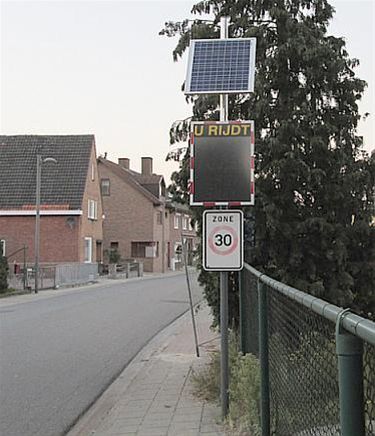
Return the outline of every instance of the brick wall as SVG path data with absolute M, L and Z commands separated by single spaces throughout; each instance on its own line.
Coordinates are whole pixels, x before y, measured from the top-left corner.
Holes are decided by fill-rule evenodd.
M 85 257 L 85 237 L 89 237 L 92 238 L 92 263 L 99 262 L 101 255 L 97 256 L 97 244 L 98 242 L 102 244 L 103 236 L 103 218 L 102 220 L 103 210 L 100 189 L 100 181 L 96 156 L 95 145 L 92 149 L 86 183 L 82 206 L 83 213 L 80 227 L 79 242 L 79 261 L 84 263 Z M 97 220 L 88 219 L 88 199 L 97 201 Z M 99 251 L 103 251 L 102 245 Z
M 110 196 L 103 196 L 102 198 L 105 217 L 103 224 L 103 235 L 104 233 L 103 245 L 104 251 L 109 250 L 111 242 L 117 242 L 122 259 L 132 258 L 131 247 L 131 241 L 145 242 L 148 241 L 154 241 L 154 220 L 156 220 L 156 213 L 153 203 L 143 195 L 140 191 L 126 183 L 121 178 L 114 174 L 104 165 L 99 162 L 99 169 L 100 179 L 110 179 Z M 140 258 L 144 263 L 144 271 L 153 271 L 154 267 L 154 259 L 150 258 Z M 108 257 L 104 260 L 108 263 Z
M 79 262 L 78 238 L 80 216 L 42 216 L 40 220 L 40 263 L 71 262 Z M 27 262 L 33 263 L 35 259 L 35 216 L 0 216 L 0 239 L 6 239 L 6 256 L 20 248 L 24 245 L 28 246 L 27 255 Z M 14 262 L 23 263 L 23 252 L 20 252 L 9 260 L 10 264 Z

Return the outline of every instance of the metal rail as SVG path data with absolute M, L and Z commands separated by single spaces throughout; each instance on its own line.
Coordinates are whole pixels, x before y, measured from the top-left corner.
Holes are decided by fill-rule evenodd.
M 297 289 L 287 285 L 269 277 L 255 269 L 250 265 L 245 263 L 244 267 L 247 270 L 265 284 L 280 292 L 284 295 L 308 308 L 317 314 L 327 319 L 336 324 L 341 317 L 341 327 L 370 344 L 375 345 L 375 323 L 369 320 L 352 313 L 348 312 L 342 318 L 342 313 L 343 309 L 318 298 L 304 293 Z

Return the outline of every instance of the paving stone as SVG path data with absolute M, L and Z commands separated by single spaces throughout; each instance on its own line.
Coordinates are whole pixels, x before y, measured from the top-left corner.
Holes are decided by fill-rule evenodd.
M 179 430 L 181 435 L 183 435 L 185 434 L 185 430 L 197 430 L 198 432 L 199 426 L 199 421 L 194 421 L 196 422 L 189 422 L 173 423 L 169 426 L 170 430 Z
M 173 418 L 172 423 L 179 423 L 192 422 L 196 422 L 200 423 L 201 419 L 201 414 L 188 414 L 184 415 L 174 415 Z
M 164 427 L 166 428 L 156 428 L 150 429 L 146 428 L 142 428 L 138 431 L 137 436 L 167 436 L 168 434 L 168 427 Z
M 174 414 L 174 410 L 172 409 L 161 409 L 163 410 L 152 411 L 154 410 L 149 410 L 146 417 L 150 417 L 150 419 L 161 419 L 168 418 L 166 417 L 172 418 Z
M 159 419 L 156 419 L 152 417 L 147 417 L 143 420 L 142 425 L 142 427 L 152 428 L 153 427 L 168 427 L 172 421 L 172 417 L 170 416 L 168 417 L 163 418 Z
M 199 431 L 194 429 L 192 430 L 184 430 L 184 431 L 182 434 L 180 430 L 176 429 L 170 429 L 168 432 L 168 436 L 199 436 Z
M 199 413 L 202 411 L 202 407 L 198 405 L 199 406 L 195 405 L 183 406 L 179 403 L 176 408 L 176 414 L 184 414 Z
M 112 417 L 117 417 L 117 419 L 124 419 L 139 418 L 143 418 L 145 414 L 146 411 L 142 410 L 137 410 L 135 409 L 131 410 L 124 408 L 126 409 L 120 409 L 116 410 L 111 413 Z
M 139 425 L 127 425 L 125 421 L 126 420 L 115 420 L 112 425 L 108 430 L 110 434 L 131 433 L 135 433 L 138 431 Z

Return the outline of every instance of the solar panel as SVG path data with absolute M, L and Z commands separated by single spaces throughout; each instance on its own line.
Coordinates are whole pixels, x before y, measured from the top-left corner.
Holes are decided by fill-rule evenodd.
M 240 39 L 226 39 L 192 40 L 190 46 L 187 75 L 185 85 L 185 94 L 205 94 L 246 93 L 253 92 L 254 88 L 255 52 L 256 42 L 256 38 L 244 38 Z

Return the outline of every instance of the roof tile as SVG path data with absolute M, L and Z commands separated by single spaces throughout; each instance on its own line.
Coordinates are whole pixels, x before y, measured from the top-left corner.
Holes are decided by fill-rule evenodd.
M 20 135 L 14 136 L 0 135 L 0 209 L 11 209 L 27 208 L 35 204 L 36 178 L 36 157 L 39 152 L 44 157 L 52 157 L 57 160 L 58 164 L 46 163 L 42 166 L 41 181 L 41 207 L 55 207 L 59 209 L 81 209 L 92 146 L 94 142 L 94 135 Z

